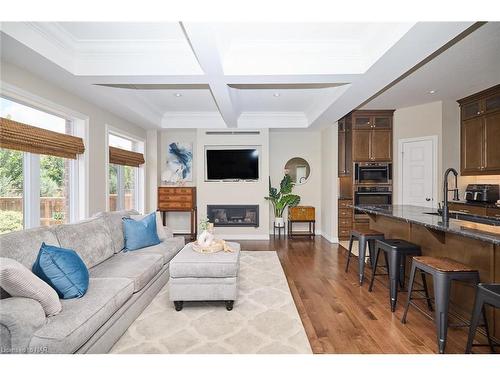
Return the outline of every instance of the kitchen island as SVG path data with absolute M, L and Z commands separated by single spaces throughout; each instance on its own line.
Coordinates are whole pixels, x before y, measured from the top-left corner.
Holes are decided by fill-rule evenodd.
M 447 257 L 468 265 L 479 271 L 481 282 L 490 283 L 500 283 L 500 226 L 480 223 L 450 218 L 448 223 L 444 223 L 436 210 L 424 207 L 401 205 L 357 205 L 353 207 L 358 211 L 367 214 L 370 220 L 370 228 L 383 233 L 386 238 L 398 238 L 406 240 L 421 246 L 423 255 Z M 468 284 L 455 282 L 452 287 L 450 311 L 469 322 L 475 294 L 475 287 Z M 495 338 L 500 339 L 500 311 L 487 308 L 487 314 L 491 332 L 494 333 Z

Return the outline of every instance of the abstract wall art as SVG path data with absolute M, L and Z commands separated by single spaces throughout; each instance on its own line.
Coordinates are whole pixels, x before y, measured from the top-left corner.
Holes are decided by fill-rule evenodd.
M 167 152 L 166 168 L 162 176 L 162 180 L 168 183 L 180 183 L 188 181 L 192 181 L 192 166 L 193 158 L 192 143 L 173 142 L 168 145 Z

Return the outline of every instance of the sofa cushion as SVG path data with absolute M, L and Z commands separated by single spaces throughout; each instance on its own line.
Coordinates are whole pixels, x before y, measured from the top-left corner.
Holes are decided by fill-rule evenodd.
M 123 218 L 123 226 L 125 242 L 125 247 L 124 251 L 135 250 L 159 244 L 160 240 L 157 233 L 156 222 L 156 217 L 155 213 L 152 213 L 139 220 L 135 220 L 130 218 Z
M 102 278 L 98 279 L 90 279 L 88 292 L 80 299 L 62 300 L 63 310 L 59 315 L 47 319 L 47 323 L 41 328 L 35 332 L 30 344 L 30 348 L 39 347 L 46 347 L 49 353 L 73 353 L 89 339 L 133 294 L 133 284 L 129 279 L 111 278 Z
M 38 301 L 44 310 L 46 316 L 55 315 L 61 311 L 62 307 L 58 296 L 55 290 L 20 263 L 13 259 L 0 257 L 0 287 L 6 291 L 13 297 L 23 297 L 32 299 Z
M 113 250 L 111 237 L 103 218 L 94 218 L 87 220 L 72 224 L 68 224 L 56 226 L 55 231 L 61 247 L 75 250 L 80 256 L 84 262 L 87 268 L 91 268 L 109 258 L 114 254 Z
M 237 277 L 239 269 L 240 244 L 232 242 L 227 242 L 227 245 L 234 251 L 228 252 L 221 251 L 216 253 L 200 253 L 193 250 L 190 244 L 186 245 L 171 261 L 169 265 L 170 275 L 171 278 L 183 278 L 187 277 L 198 278 L 214 278 Z
M 89 274 L 87 268 L 77 253 L 73 250 L 47 245 L 43 243 L 36 261 L 33 267 L 33 273 L 39 277 L 53 288 L 57 293 L 59 297 L 63 299 L 80 298 L 87 292 L 89 281 Z
M 185 241 L 183 237 L 174 237 L 166 240 L 157 245 L 147 247 L 134 251 L 134 253 L 141 254 L 160 254 L 163 258 L 163 263 L 166 264 L 184 247 Z
M 26 230 L 18 231 L 0 235 L 0 256 L 2 257 L 15 259 L 31 271 L 31 269 L 37 257 L 41 245 L 44 241 L 46 244 L 58 246 L 60 245 L 52 227 L 41 227 Z
M 159 211 L 155 212 L 157 234 L 161 242 L 171 237 L 170 233 L 167 228 L 167 227 L 163 226 L 163 221 L 161 215 Z M 135 220 L 140 220 L 144 219 L 144 218 L 149 215 L 142 215 L 138 214 L 138 215 L 133 214 L 129 217 Z
M 140 290 L 160 271 L 163 266 L 163 256 L 156 254 L 140 254 L 133 252 L 129 252 L 125 253 L 121 253 L 116 255 L 90 270 L 90 276 L 95 278 L 106 277 L 124 278 L 132 280 L 134 285 L 134 293 Z
M 101 217 L 104 219 L 110 233 L 112 240 L 114 253 L 118 253 L 123 250 L 124 246 L 124 236 L 123 229 L 122 218 L 128 218 L 132 215 L 136 215 L 139 213 L 134 210 L 120 210 L 122 211 L 102 212 L 95 215 L 95 217 Z

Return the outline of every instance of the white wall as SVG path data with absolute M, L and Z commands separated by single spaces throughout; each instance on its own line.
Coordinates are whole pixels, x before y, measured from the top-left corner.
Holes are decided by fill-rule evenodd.
M 442 167 L 443 171 L 450 167 L 454 168 L 458 171 L 460 171 L 460 109 L 458 103 L 455 101 L 442 101 Z
M 158 155 L 157 161 L 158 169 L 158 181 L 161 185 L 161 176 L 166 166 L 166 158 L 168 146 L 170 143 L 174 142 L 193 143 L 193 165 L 192 172 L 193 180 L 190 182 L 186 182 L 186 186 L 196 186 L 197 180 L 197 163 L 196 161 L 198 156 L 197 145 L 197 134 L 196 129 L 170 129 L 168 130 L 162 130 L 158 136 L 159 140 Z M 190 213 L 178 213 L 172 212 L 167 214 L 167 222 L 174 232 L 181 233 L 187 233 L 190 229 Z
M 207 130 L 213 131 L 217 129 L 168 129 L 161 131 L 158 163 L 160 167 L 158 173 L 160 177 L 165 168 L 166 158 L 168 145 L 173 142 L 188 142 L 193 144 L 193 178 L 192 182 L 186 182 L 186 186 L 197 186 L 197 196 L 198 220 L 206 216 L 207 204 L 259 204 L 259 228 L 247 227 L 216 227 L 216 234 L 227 239 L 269 239 L 269 220 L 268 203 L 264 198 L 267 193 L 269 170 L 269 133 L 267 129 L 261 129 L 259 135 L 206 135 Z M 259 182 L 206 182 L 204 174 L 205 170 L 205 146 L 258 146 L 261 151 L 259 156 L 260 168 Z M 167 224 L 176 232 L 188 232 L 190 227 L 189 214 L 172 212 L 167 214 Z
M 331 242 L 338 242 L 338 176 L 338 129 L 337 124 L 326 128 L 321 131 L 321 209 L 321 232 L 324 237 Z
M 270 173 L 272 185 L 277 188 L 284 175 L 284 167 L 288 160 L 295 157 L 300 157 L 306 160 L 310 166 L 310 175 L 306 183 L 301 185 L 296 185 L 293 192 L 301 197 L 300 205 L 307 206 L 314 206 L 316 213 L 316 233 L 321 235 L 322 229 L 322 198 L 321 191 L 322 187 L 321 132 L 308 130 L 282 130 L 274 129 L 270 131 Z M 308 224 L 297 224 L 293 226 L 298 230 L 305 230 Z M 270 230 L 272 231 L 274 215 L 270 206 Z M 285 210 L 284 217 L 286 221 L 288 213 Z
M 268 192 L 269 160 L 269 129 L 260 129 L 258 135 L 206 135 L 206 129 L 197 129 L 196 163 L 197 167 L 197 198 L 199 218 L 206 217 L 206 209 L 208 204 L 259 204 L 259 227 L 216 227 L 216 235 L 226 239 L 269 239 L 269 216 L 268 203 L 264 198 Z M 205 146 L 258 146 L 260 150 L 259 158 L 260 168 L 259 180 L 254 182 L 206 182 L 204 174 L 205 156 Z
M 33 75 L 29 72 L 14 65 L 2 61 L 1 66 L 2 70 L 1 81 L 73 111 L 80 113 L 88 117 L 89 137 L 85 145 L 89 158 L 88 184 L 89 188 L 89 215 L 106 210 L 106 180 L 108 175 L 105 163 L 107 150 L 105 145 L 106 139 L 105 126 L 108 125 L 140 139 L 146 140 L 146 131 L 138 125 L 132 123 L 90 103 L 77 96 Z
M 451 167 L 460 172 L 460 109 L 458 103 L 454 101 L 440 101 L 399 109 L 394 112 L 394 151 L 393 162 L 394 180 L 393 186 L 394 192 L 393 201 L 397 203 L 400 194 L 399 189 L 398 163 L 397 144 L 400 139 L 434 135 L 438 136 L 438 199 L 440 202 L 443 198 L 442 188 L 442 182 L 444 171 Z M 458 181 L 460 199 L 463 199 L 464 192 L 467 184 L 500 184 L 500 176 L 459 176 Z
M 158 160 L 158 179 L 164 169 L 168 144 L 172 142 L 191 142 L 193 146 L 193 181 L 185 184 L 189 186 L 197 186 L 198 220 L 206 214 L 206 204 L 259 204 L 260 208 L 259 228 L 217 228 L 216 232 L 222 237 L 240 239 L 267 239 L 272 229 L 273 213 L 268 201 L 264 199 L 268 192 L 268 177 L 271 176 L 273 186 L 277 186 L 283 176 L 285 163 L 292 157 L 302 157 L 310 163 L 311 173 L 306 185 L 296 185 L 294 192 L 301 196 L 301 205 L 310 205 L 316 207 L 316 231 L 334 243 L 337 237 L 337 126 L 332 126 L 322 131 L 300 130 L 260 130 L 261 135 L 235 135 L 221 136 L 205 135 L 206 129 L 165 129 L 159 133 Z M 204 176 L 204 150 L 207 145 L 248 145 L 261 147 L 261 173 L 259 182 L 234 183 L 228 182 L 206 182 Z M 167 218 L 168 225 L 176 232 L 188 232 L 190 223 L 188 213 L 168 213 Z
M 149 212 L 156 211 L 157 207 L 157 193 L 159 161 L 157 157 L 158 155 L 158 147 L 159 143 L 158 138 L 159 133 L 155 130 L 148 130 L 147 132 L 145 149 L 146 147 L 145 158 L 148 162 L 145 172 L 146 176 L 146 185 L 147 185 L 145 201 L 145 212 Z

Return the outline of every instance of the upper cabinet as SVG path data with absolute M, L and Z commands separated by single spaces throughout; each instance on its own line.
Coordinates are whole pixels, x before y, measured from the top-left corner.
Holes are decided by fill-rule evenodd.
M 392 161 L 392 128 L 393 110 L 390 111 L 356 111 L 352 113 L 353 132 L 352 137 L 352 161 Z
M 353 162 L 382 161 L 392 161 L 392 132 L 393 110 L 377 110 L 367 111 L 362 111 L 354 111 L 344 117 L 338 121 L 338 173 L 339 177 L 352 175 Z
M 485 175 L 500 174 L 500 85 L 496 86 L 458 101 L 461 109 L 461 175 Z
M 345 117 L 338 121 L 338 176 L 350 176 L 352 171 L 352 126 L 350 118 Z

